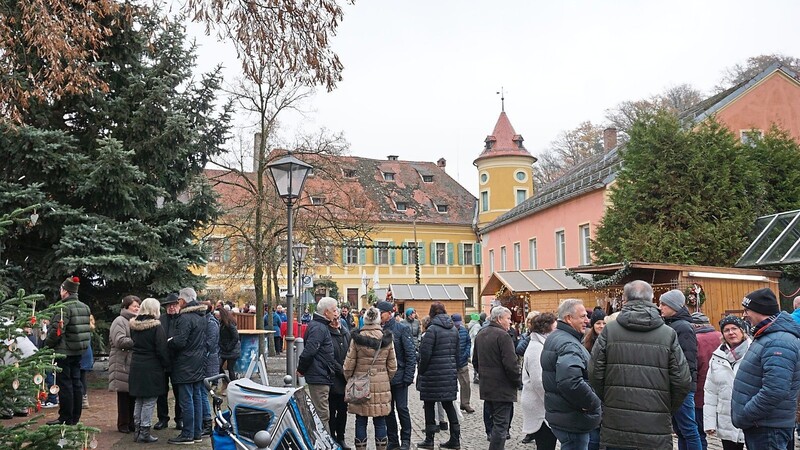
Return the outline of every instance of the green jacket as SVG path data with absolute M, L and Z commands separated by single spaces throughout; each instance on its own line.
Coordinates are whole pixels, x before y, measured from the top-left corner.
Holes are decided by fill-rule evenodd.
M 58 353 L 68 356 L 81 356 L 88 347 L 91 339 L 90 324 L 91 309 L 79 300 L 77 294 L 73 293 L 63 300 L 64 304 L 61 312 L 53 317 L 45 340 L 45 346 L 53 349 Z M 62 320 L 60 336 L 58 331 Z
M 652 450 L 673 449 L 671 414 L 679 408 L 690 389 L 691 380 L 689 368 L 675 331 L 664 323 L 656 306 L 652 302 L 632 301 L 625 305 L 615 321 L 608 323 L 594 344 L 589 369 L 589 382 L 603 403 L 603 412 L 600 444 L 613 447 L 638 448 Z

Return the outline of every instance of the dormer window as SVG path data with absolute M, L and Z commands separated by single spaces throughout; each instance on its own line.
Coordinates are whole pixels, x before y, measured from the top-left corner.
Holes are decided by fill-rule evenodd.
M 356 171 L 353 169 L 343 169 L 343 171 L 344 177 L 349 178 L 355 178 L 356 176 Z
M 516 144 L 519 149 L 524 149 L 523 141 L 524 141 L 523 137 L 520 135 L 515 135 L 513 138 L 513 142 Z
M 321 196 L 311 196 L 311 201 L 312 205 L 323 205 L 325 202 L 325 197 Z
M 396 207 L 397 211 L 406 211 L 408 206 L 406 202 L 396 202 Z
M 433 175 L 424 175 L 422 176 L 423 182 L 429 183 L 432 183 L 433 181 Z
M 491 150 L 493 147 L 495 140 L 495 139 L 492 135 L 485 140 L 485 150 Z
M 437 204 L 436 207 L 438 212 L 441 213 L 447 213 L 448 211 L 448 205 L 444 204 Z
M 391 172 L 383 172 L 383 177 L 385 181 L 395 181 L 395 173 Z

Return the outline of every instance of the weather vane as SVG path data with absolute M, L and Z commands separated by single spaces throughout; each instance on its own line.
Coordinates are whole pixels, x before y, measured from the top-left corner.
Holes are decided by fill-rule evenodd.
M 501 85 L 501 91 L 495 93 L 501 95 L 501 112 L 504 112 L 504 89 Z

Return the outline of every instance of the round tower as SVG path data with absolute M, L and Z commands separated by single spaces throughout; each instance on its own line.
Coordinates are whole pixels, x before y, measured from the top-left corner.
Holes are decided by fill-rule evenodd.
M 473 163 L 478 170 L 479 184 L 478 227 L 482 228 L 527 199 L 533 195 L 534 191 L 532 166 L 536 159 L 528 152 L 523 143 L 523 137 L 516 133 L 505 112 L 502 110 L 491 135 L 487 136 L 484 148 L 479 156 Z

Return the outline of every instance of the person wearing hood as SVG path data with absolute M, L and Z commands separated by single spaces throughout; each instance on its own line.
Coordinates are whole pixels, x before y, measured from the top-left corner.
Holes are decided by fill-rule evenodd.
M 744 433 L 733 425 L 731 418 L 731 400 L 733 383 L 741 362 L 751 343 L 751 339 L 747 336 L 745 323 L 736 316 L 728 315 L 722 319 L 719 323 L 723 338 L 722 344 L 713 350 L 704 386 L 703 422 L 705 434 L 714 435 L 720 438 L 724 450 L 743 450 L 744 444 Z
M 641 280 L 634 280 L 623 287 L 623 306 L 616 319 L 608 322 L 594 344 L 589 368 L 589 380 L 597 395 L 603 403 L 603 425 L 601 429 L 600 440 L 607 450 L 626 449 L 673 450 L 671 419 L 672 413 L 680 408 L 692 386 L 691 375 L 676 332 L 666 325 L 653 301 L 653 291 L 651 285 Z
M 444 306 L 441 302 L 433 302 L 430 307 L 429 316 L 431 320 L 430 325 L 426 330 L 419 347 L 420 359 L 418 369 L 417 388 L 420 393 L 420 398 L 424 403 L 425 425 L 425 440 L 417 444 L 417 448 L 434 449 L 434 435 L 439 428 L 436 422 L 435 413 L 435 402 L 440 402 L 446 412 L 450 426 L 450 439 L 439 447 L 450 449 L 460 449 L 460 426 L 457 413 L 453 404 L 456 399 L 458 387 L 457 374 L 457 361 L 459 350 L 459 339 L 458 332 Z
M 699 311 L 691 314 L 692 324 L 697 340 L 697 385 L 695 397 L 695 419 L 703 450 L 707 450 L 708 446 L 705 430 L 703 413 L 704 409 L 704 388 L 709 369 L 709 365 L 713 352 L 719 347 L 722 340 L 722 334 L 711 326 L 709 317 Z
M 179 398 L 182 414 L 182 429 L 179 435 L 167 441 L 171 444 L 183 444 L 198 443 L 202 441 L 202 424 L 203 410 L 201 389 L 204 389 L 202 382 L 205 376 L 206 346 L 206 336 L 207 320 L 205 316 L 207 307 L 198 303 L 196 291 L 192 288 L 184 288 L 179 291 L 178 297 L 179 312 L 174 319 L 174 334 L 168 338 L 168 347 L 174 354 L 171 376 L 172 382 L 178 386 Z
M 476 323 L 470 325 L 469 334 L 470 340 L 475 343 L 477 334 L 481 331 L 486 323 L 488 323 L 486 320 L 487 316 L 485 312 L 481 312 L 476 321 L 473 317 Z M 476 369 L 473 372 L 473 384 L 479 384 L 479 375 Z M 473 348 L 473 354 L 474 352 L 474 346 Z
M 796 402 L 800 389 L 800 327 L 788 313 L 781 312 L 775 294 L 767 287 L 750 293 L 743 299 L 744 317 L 753 328 L 753 340 L 734 379 L 731 407 L 733 425 L 744 430 L 745 442 L 748 449 L 784 449 L 793 445 L 793 435 L 795 424 Z
M 687 361 L 691 375 L 691 384 L 690 391 L 685 398 L 681 408 L 673 413 L 673 428 L 678 438 L 678 444 L 679 450 L 703 450 L 702 444 L 698 430 L 695 413 L 695 394 L 697 386 L 697 354 L 698 350 L 697 339 L 692 326 L 692 318 L 685 305 L 685 296 L 679 289 L 673 289 L 661 295 L 659 299 L 659 308 L 666 324 L 676 331 L 679 343 Z

